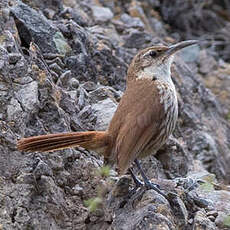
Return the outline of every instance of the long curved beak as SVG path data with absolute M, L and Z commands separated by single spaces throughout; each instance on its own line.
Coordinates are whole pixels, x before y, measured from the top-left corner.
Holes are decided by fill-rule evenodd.
M 165 59 L 166 58 L 172 55 L 178 51 L 186 47 L 197 44 L 200 42 L 197 40 L 186 40 L 188 41 L 183 41 L 172 45 L 168 47 L 170 48 L 166 51 L 164 57 L 165 55 Z

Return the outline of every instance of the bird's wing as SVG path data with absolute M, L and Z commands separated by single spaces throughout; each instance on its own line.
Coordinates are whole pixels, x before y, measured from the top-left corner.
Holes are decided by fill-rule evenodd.
M 129 84 L 127 89 L 124 95 L 121 100 L 117 110 L 112 120 L 110 129 L 114 129 L 116 134 L 115 141 L 113 145 L 113 149 L 111 154 L 117 159 L 118 170 L 120 174 L 123 174 L 138 155 L 150 145 L 150 141 L 156 139 L 159 132 L 159 128 L 164 118 L 164 110 L 163 106 L 160 102 L 158 91 L 156 85 L 153 81 L 144 79 L 146 80 L 137 80 Z

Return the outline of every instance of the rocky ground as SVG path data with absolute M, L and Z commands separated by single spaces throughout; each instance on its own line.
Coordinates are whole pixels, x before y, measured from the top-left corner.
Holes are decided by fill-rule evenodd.
M 181 1 L 153 0 L 145 1 L 77 0 L 49 1 L 39 0 L 32 1 L 0 0 L 0 7 L 0 229 L 8 230 L 15 229 L 77 229 L 115 229 L 119 230 L 150 229 L 221 230 L 230 229 L 230 94 L 230 4 L 226 1 Z M 17 138 L 47 133 L 87 130 L 105 130 L 115 110 L 125 88 L 125 77 L 128 65 L 139 49 L 159 43 L 168 44 L 186 39 L 197 39 L 209 41 L 205 45 L 188 48 L 178 54 L 173 67 L 173 80 L 177 89 L 179 101 L 179 117 L 174 134 L 156 156 L 152 156 L 142 161 L 145 170 L 150 178 L 161 186 L 168 199 L 152 190 L 139 189 L 132 197 L 128 195 L 133 186 L 129 174 L 119 178 L 114 170 L 100 169 L 104 161 L 94 153 L 79 149 L 69 149 L 48 154 L 19 152 L 16 148 Z

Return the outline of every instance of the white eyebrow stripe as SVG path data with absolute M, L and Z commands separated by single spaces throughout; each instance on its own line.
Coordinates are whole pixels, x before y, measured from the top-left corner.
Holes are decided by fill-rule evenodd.
M 143 56 L 144 57 L 148 55 L 149 55 L 150 52 L 155 51 L 157 54 L 157 51 L 155 50 L 150 50 L 146 52 Z

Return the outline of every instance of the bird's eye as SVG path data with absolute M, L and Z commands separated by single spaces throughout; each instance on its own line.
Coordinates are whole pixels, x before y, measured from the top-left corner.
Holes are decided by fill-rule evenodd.
M 155 57 L 157 56 L 157 52 L 155 51 L 150 51 L 149 53 L 150 57 L 154 58 Z

